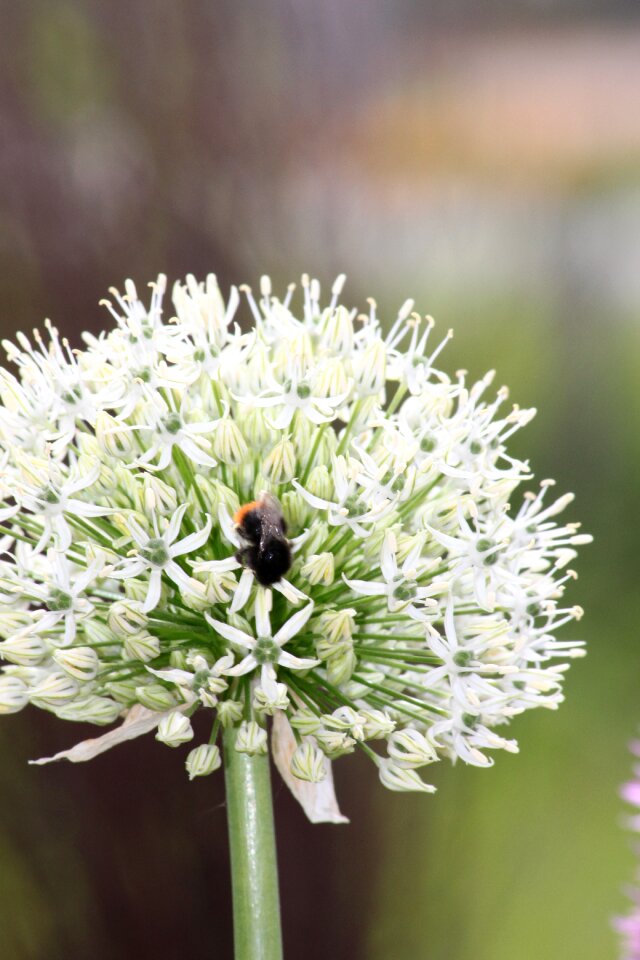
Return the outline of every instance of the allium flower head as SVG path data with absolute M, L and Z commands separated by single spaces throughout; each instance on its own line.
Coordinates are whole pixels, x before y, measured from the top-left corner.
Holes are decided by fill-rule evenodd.
M 201 708 L 212 715 L 210 743 L 193 745 L 186 762 L 191 778 L 217 769 L 219 727 L 238 725 L 237 748 L 255 754 L 267 750 L 269 717 L 293 742 L 287 775 L 315 784 L 330 775 L 329 760 L 362 748 L 377 766 L 382 782 L 392 790 L 431 790 L 418 771 L 443 756 L 488 767 L 492 750 L 517 748 L 495 729 L 532 706 L 558 707 L 567 660 L 582 653 L 580 642 L 557 642 L 556 629 L 581 614 L 562 600 L 576 546 L 590 539 L 556 518 L 572 497 L 553 498 L 551 480 L 520 496 L 516 488 L 531 480 L 529 465 L 507 454 L 507 441 L 535 412 L 507 406 L 507 390 L 491 391 L 493 373 L 470 385 L 463 371 L 451 378 L 435 366 L 449 335 L 435 340 L 432 320 L 419 317 L 408 300 L 388 328 L 379 321 L 373 300 L 364 316 L 338 303 L 344 277 L 336 280 L 328 306 L 321 305 L 319 284 L 303 276 L 301 307 L 293 307 L 293 285 L 281 301 L 263 277 L 259 301 L 243 287 L 252 323 L 242 327 L 235 319 L 241 296 L 233 287 L 226 303 L 213 276 L 174 285 L 171 308 L 162 305 L 166 279 L 160 276 L 146 306 L 131 282 L 107 304 L 116 324 L 109 334 L 84 335 L 85 348 L 76 352 L 49 323 L 48 337 L 3 344 L 14 369 L 0 371 L 1 484 L 0 655 L 0 712 L 12 713 L 31 703 L 64 719 L 121 725 L 86 748 L 60 753 L 78 760 L 151 729 L 172 748 L 193 741 L 192 714 Z M 266 588 L 256 580 L 233 517 L 240 506 L 266 494 L 280 503 L 293 556 L 287 575 Z

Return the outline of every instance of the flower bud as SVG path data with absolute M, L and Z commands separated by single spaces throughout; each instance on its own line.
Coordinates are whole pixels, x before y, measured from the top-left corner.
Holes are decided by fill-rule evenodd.
M 244 432 L 248 442 L 252 450 L 262 450 L 273 441 L 277 433 L 269 425 L 267 417 L 268 413 L 264 408 L 256 407 L 248 408 L 243 405 L 240 409 Z
M 105 691 L 115 700 L 119 703 L 129 706 L 133 705 L 138 699 L 137 690 L 138 678 L 133 677 L 120 681 L 113 681 L 105 683 Z
M 161 712 L 176 706 L 176 699 L 173 693 L 159 683 L 151 683 L 144 685 L 140 685 L 135 688 L 135 694 L 138 701 L 148 709 Z
M 297 474 L 297 462 L 295 448 L 289 437 L 285 436 L 280 440 L 263 461 L 261 469 L 264 476 L 273 483 L 278 484 L 290 481 Z
M 105 411 L 100 411 L 97 416 L 95 425 L 96 439 L 101 452 L 114 459 L 128 461 L 135 455 L 135 440 L 132 432 L 124 429 L 123 424 Z
M 216 458 L 226 464 L 236 465 L 245 461 L 249 454 L 247 444 L 243 435 L 234 419 L 224 417 L 217 424 L 213 438 L 213 453 Z
M 102 649 L 105 654 L 117 654 L 121 647 L 121 643 L 120 638 L 116 637 L 108 625 L 94 618 L 88 617 L 82 620 L 82 629 L 87 641 L 92 644 L 100 644 Z
M 327 677 L 330 683 L 341 685 L 350 680 L 357 665 L 357 659 L 352 649 L 345 646 L 344 648 L 335 650 L 326 658 Z
M 329 525 L 325 522 L 314 518 L 313 522 L 309 528 L 308 533 L 304 545 L 304 552 L 306 556 L 320 551 L 325 544 L 329 534 Z
M 394 731 L 390 736 L 388 742 L 388 749 L 389 755 L 399 766 L 418 767 L 436 760 L 437 756 L 434 748 L 419 731 L 411 728 L 406 728 L 401 730 Z
M 194 733 L 189 718 L 179 711 L 173 711 L 160 720 L 156 736 L 156 740 L 174 748 L 193 739 Z
M 84 475 L 92 470 L 91 466 L 83 467 L 81 461 L 92 461 L 104 459 L 104 453 L 97 441 L 95 436 L 87 433 L 83 431 L 77 438 L 80 455 L 78 459 L 78 466 Z
M 312 627 L 314 632 L 322 637 L 327 645 L 337 645 L 346 641 L 350 643 L 355 627 L 355 618 L 356 610 L 352 608 L 345 608 L 326 611 L 313 621 Z
M 207 609 L 218 603 L 228 604 L 234 591 L 237 586 L 237 581 L 233 572 L 220 572 L 210 571 L 201 573 L 198 575 L 203 583 L 204 593 L 202 600 L 198 599 L 197 603 L 202 605 L 201 609 Z
M 267 732 L 254 721 L 243 721 L 239 728 L 235 744 L 235 749 L 239 752 L 245 753 L 251 756 L 267 754 Z
M 332 311 L 327 309 L 323 315 L 321 331 L 322 341 L 333 353 L 349 356 L 353 351 L 354 337 L 353 320 L 350 312 L 343 305 L 339 305 Z
M 378 336 L 363 350 L 354 362 L 354 371 L 356 382 L 356 393 L 361 396 L 366 396 L 379 393 L 384 388 L 386 368 L 386 351 L 384 343 Z
M 392 733 L 396 726 L 396 722 L 382 710 L 363 710 L 361 713 L 365 720 L 364 731 L 365 739 L 385 739 Z
M 27 686 L 20 678 L 4 674 L 0 678 L 0 715 L 15 713 L 21 710 L 29 701 L 29 691 Z
M 0 637 L 7 639 L 12 638 L 16 633 L 20 632 L 25 628 L 33 625 L 33 620 L 31 614 L 25 610 L 7 610 L 0 612 Z
M 212 480 L 199 474 L 195 474 L 195 482 L 207 506 L 207 510 L 211 516 L 217 516 L 220 506 L 224 506 L 229 514 L 233 515 L 239 507 L 239 501 L 238 496 L 230 487 L 218 480 Z M 199 503 L 199 509 L 203 509 Z
M 164 516 L 172 516 L 178 508 L 178 500 L 176 490 L 153 474 L 146 474 L 142 490 L 136 500 L 137 507 L 140 512 L 145 512 L 147 505 L 152 502 L 156 511 Z
M 333 583 L 335 574 L 334 567 L 334 558 L 332 553 L 328 552 L 309 556 L 307 560 L 301 569 L 301 575 L 313 585 L 320 583 L 328 586 Z
M 306 708 L 299 708 L 290 716 L 290 723 L 293 728 L 297 730 L 303 735 L 315 734 L 321 727 L 322 723 L 320 718 Z
M 356 740 L 362 740 L 364 737 L 364 726 L 365 720 L 357 711 L 345 705 L 334 710 L 332 714 L 324 715 L 323 720 L 326 727 L 330 729 L 347 732 Z
M 143 603 L 146 598 L 148 590 L 148 583 L 142 580 L 134 578 L 130 578 L 123 581 L 124 591 L 127 598 L 135 602 Z M 167 591 L 163 583 L 163 599 L 166 592 Z
M 106 697 L 90 696 L 83 699 L 73 701 L 54 710 L 55 715 L 61 719 L 79 722 L 93 723 L 99 725 L 108 725 L 116 721 L 122 709 L 122 705 Z
M 241 719 L 243 714 L 243 704 L 239 701 L 230 699 L 226 699 L 217 704 L 217 714 L 223 727 L 226 728 L 231 725 L 238 723 Z
M 417 791 L 429 793 L 434 793 L 436 788 L 424 782 L 415 770 L 409 769 L 402 767 L 390 760 L 379 760 L 379 777 L 382 784 L 390 790 L 400 792 L 413 791 Z
M 324 364 L 315 382 L 315 394 L 322 397 L 340 397 L 349 391 L 349 380 L 345 366 L 344 361 L 339 358 L 328 359 Z
M 297 491 L 293 490 L 286 491 L 281 499 L 284 514 L 291 528 L 295 530 L 302 529 L 305 525 L 308 515 L 309 509 L 306 502 Z
M 91 680 L 97 675 L 100 663 L 97 653 L 91 647 L 72 647 L 57 649 L 53 654 L 53 659 L 68 676 L 83 683 Z
M 126 659 L 147 662 L 152 660 L 160 654 L 160 640 L 145 631 L 127 636 L 124 641 L 123 651 Z
M 29 693 L 29 699 L 34 705 L 46 708 L 60 706 L 75 698 L 78 692 L 78 684 L 66 673 L 53 671 L 47 675 L 44 679 L 31 689 Z
M 355 748 L 355 740 L 347 734 L 343 732 L 328 730 L 321 730 L 314 734 L 317 743 L 324 754 L 330 759 L 335 759 L 341 756 L 349 754 L 353 752 Z
M 113 603 L 109 609 L 108 618 L 108 625 L 115 635 L 121 638 L 137 634 L 146 628 L 149 619 L 142 610 L 142 603 L 132 600 L 124 600 Z
M 199 776 L 206 776 L 218 769 L 221 765 L 220 749 L 215 745 L 209 744 L 203 744 L 189 751 L 185 765 L 190 781 Z
M 10 637 L 0 644 L 0 657 L 12 663 L 27 666 L 37 665 L 47 657 L 49 650 L 48 644 L 37 634 L 21 633 Z
M 187 657 L 183 649 L 172 649 L 169 655 L 169 664 L 171 668 L 186 670 L 188 666 L 187 661 Z
M 253 706 L 256 711 L 264 715 L 273 716 L 277 710 L 285 710 L 289 707 L 288 690 L 286 684 L 282 683 L 276 683 L 276 697 L 270 697 L 260 686 L 256 687 L 253 697 Z
M 323 463 L 312 470 L 305 485 L 305 489 L 315 496 L 328 501 L 332 500 L 334 491 L 333 484 L 327 468 Z
M 297 778 L 301 780 L 313 783 L 321 782 L 326 776 L 327 771 L 325 757 L 321 750 L 315 747 L 309 740 L 305 740 L 295 751 L 291 760 L 290 767 L 291 773 Z

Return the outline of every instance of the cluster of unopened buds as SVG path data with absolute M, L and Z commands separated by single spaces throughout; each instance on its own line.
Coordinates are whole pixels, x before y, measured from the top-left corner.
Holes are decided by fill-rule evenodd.
M 247 323 L 236 322 L 241 294 L 233 287 L 225 303 L 214 276 L 174 285 L 170 310 L 163 306 L 164 276 L 155 281 L 147 306 L 130 281 L 108 304 L 116 326 L 103 336 L 84 335 L 84 349 L 74 351 L 54 328 L 4 344 L 12 368 L 0 372 L 1 491 L 0 630 L 0 712 L 13 713 L 30 703 L 67 720 L 119 725 L 103 736 L 58 755 L 80 760 L 148 730 L 172 747 L 193 742 L 192 714 L 202 707 L 213 717 L 209 741 L 191 749 L 185 762 L 191 778 L 217 769 L 221 728 L 237 726 L 236 749 L 252 754 L 267 752 L 271 724 L 277 763 L 291 781 L 330 781 L 330 761 L 359 748 L 370 756 L 387 788 L 431 791 L 419 771 L 442 756 L 488 767 L 492 750 L 517 748 L 496 729 L 531 707 L 557 708 L 568 660 L 583 653 L 580 641 L 557 641 L 556 630 L 581 614 L 562 600 L 576 546 L 591 539 L 557 518 L 572 496 L 553 497 L 551 480 L 520 496 L 516 488 L 531 480 L 529 465 L 508 455 L 506 442 L 535 412 L 508 406 L 506 389 L 491 393 L 492 373 L 470 386 L 463 372 L 449 378 L 435 363 L 450 334 L 433 343 L 433 321 L 416 314 L 407 300 L 390 326 L 382 326 L 372 300 L 365 315 L 338 304 L 344 278 L 337 279 L 328 305 L 321 305 L 319 284 L 303 276 L 301 306 L 294 310 L 292 285 L 281 301 L 263 277 L 258 301 L 246 287 Z

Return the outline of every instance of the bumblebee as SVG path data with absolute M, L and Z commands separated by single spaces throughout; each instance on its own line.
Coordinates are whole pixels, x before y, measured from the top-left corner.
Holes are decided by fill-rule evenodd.
M 252 570 L 259 583 L 264 586 L 268 586 L 280 580 L 292 566 L 292 548 L 286 537 L 287 528 L 280 504 L 274 496 L 267 492 L 262 492 L 258 500 L 241 506 L 233 517 L 237 530 L 245 544 L 236 555 L 236 559 L 245 566 Z

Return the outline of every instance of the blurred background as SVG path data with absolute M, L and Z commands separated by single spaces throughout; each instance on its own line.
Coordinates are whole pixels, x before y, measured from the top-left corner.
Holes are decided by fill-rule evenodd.
M 618 956 L 609 918 L 627 907 L 622 890 L 635 868 L 616 789 L 631 767 L 625 746 L 640 722 L 637 486 L 640 466 L 640 16 L 636 0 L 406 0 L 402 4 L 372 0 L 217 0 L 138 0 L 106 4 L 96 0 L 0 0 L 0 321 L 4 336 L 52 318 L 72 339 L 109 321 L 97 300 L 130 275 L 142 286 L 162 270 L 171 277 L 216 271 L 225 287 L 270 272 L 281 287 L 307 270 L 328 284 L 339 271 L 350 275 L 344 299 L 359 304 L 371 293 L 389 318 L 408 295 L 456 335 L 443 365 L 480 375 L 493 366 L 517 403 L 539 407 L 539 416 L 516 442 L 516 453 L 531 457 L 538 480 L 551 475 L 578 496 L 572 513 L 597 540 L 579 559 L 580 578 L 569 598 L 587 609 L 577 633 L 589 642 L 590 656 L 572 667 L 560 713 L 535 712 L 513 724 L 522 754 L 499 756 L 493 771 L 439 764 L 434 798 L 385 792 L 370 765 L 356 757 L 337 765 L 338 790 L 350 827 L 310 826 L 280 783 L 275 783 L 286 956 L 338 960 L 602 960 Z M 82 766 L 28 767 L 25 760 L 69 746 L 89 731 L 32 712 L 0 722 L 0 920 L 3 960 L 232 957 L 223 777 L 187 783 L 181 751 L 171 753 L 148 737 Z

